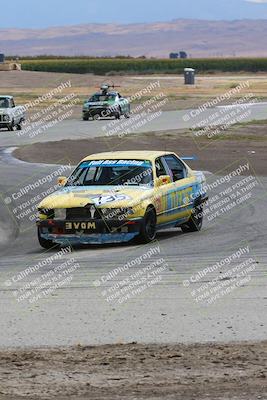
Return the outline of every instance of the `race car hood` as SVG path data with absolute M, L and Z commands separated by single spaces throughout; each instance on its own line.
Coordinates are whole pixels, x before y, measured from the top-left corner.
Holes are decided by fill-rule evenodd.
M 6 108 L 0 108 L 0 114 L 9 114 L 10 113 L 10 109 Z
M 13 108 L 0 108 L 0 114 L 3 115 L 1 114 L 10 115 L 14 115 L 12 114 L 20 115 L 24 114 L 24 110 L 22 106 L 17 106 Z
M 65 187 L 51 195 L 47 197 L 39 204 L 38 208 L 43 209 L 68 208 L 84 207 L 88 204 L 94 204 L 98 207 L 104 208 L 131 207 L 135 205 L 147 197 L 153 189 L 150 187 L 138 186 L 124 187 L 120 189 L 113 186 L 94 186 L 88 187 Z

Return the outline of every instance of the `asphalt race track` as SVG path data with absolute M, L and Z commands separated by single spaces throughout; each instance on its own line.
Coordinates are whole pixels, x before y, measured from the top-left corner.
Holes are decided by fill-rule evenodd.
M 134 119 L 134 115 L 129 121 L 123 118 L 119 121 L 113 122 L 115 127 L 128 121 L 130 132 L 138 133 L 153 132 L 191 128 L 197 125 L 201 127 L 205 126 L 208 118 L 212 118 L 219 110 L 225 110 L 226 113 L 231 109 L 239 110 L 238 115 L 242 117 L 241 123 L 252 120 L 266 120 L 267 103 L 257 103 L 249 105 L 249 103 L 241 106 L 222 106 L 215 108 L 209 108 L 197 114 L 195 110 L 166 111 L 159 114 L 155 113 L 155 119 L 152 112 L 152 120 L 139 128 L 136 125 L 138 121 Z M 4 130 L 0 132 L 0 147 L 6 147 L 40 142 L 55 141 L 66 139 L 77 139 L 90 138 L 98 136 L 103 136 L 112 137 L 112 131 L 113 127 L 111 119 L 107 119 L 98 121 L 86 121 L 71 119 L 73 120 L 65 120 L 55 125 L 51 128 L 47 128 L 40 134 L 36 134 L 37 130 L 31 129 L 31 135 L 23 131 L 19 131 L 9 132 Z M 216 126 L 216 118 L 212 123 Z
M 138 246 L 134 244 L 77 248 L 55 260 L 58 249 L 47 252 L 40 248 L 36 236 L 36 227 L 28 215 L 23 215 L 19 207 L 23 203 L 26 209 L 34 197 L 50 189 L 52 183 L 47 181 L 39 187 L 26 193 L 21 192 L 21 188 L 44 177 L 51 176 L 58 167 L 54 166 L 23 163 L 15 160 L 6 152 L 5 148 L 33 142 L 103 136 L 102 128 L 107 121 L 86 122 L 70 120 L 62 123 L 47 131 L 44 135 L 31 139 L 25 136 L 18 137 L 16 132 L 0 131 L 0 167 L 1 171 L 0 194 L 0 244 L 1 248 L 0 269 L 0 312 L 1 326 L 0 347 L 87 344 L 140 342 L 153 342 L 158 343 L 251 340 L 262 340 L 266 338 L 267 300 L 266 288 L 267 276 L 266 224 L 267 220 L 266 203 L 267 177 L 252 177 L 250 181 L 241 183 L 245 176 L 238 176 L 212 187 L 212 183 L 218 180 L 220 176 L 208 175 L 208 181 L 211 185 L 210 198 L 223 198 L 222 193 L 233 188 L 248 187 L 243 193 L 249 193 L 248 184 L 254 184 L 251 196 L 238 200 L 237 204 L 222 215 L 212 216 L 215 211 L 210 209 L 201 233 L 183 234 L 180 229 L 158 233 L 157 242 L 146 246 Z M 253 266 L 249 279 L 243 281 L 225 295 L 208 304 L 202 298 L 196 299 L 197 294 L 204 294 L 203 288 L 198 290 L 198 273 L 208 267 L 215 266 L 214 270 L 203 272 L 202 283 L 210 287 L 215 278 L 242 263 Z M 114 286 L 130 275 L 159 260 L 164 260 L 164 268 L 156 277 L 158 281 L 139 294 L 118 303 L 118 298 L 106 299 L 117 291 Z M 29 283 L 49 273 L 51 269 L 68 262 L 74 268 L 71 275 L 72 279 L 42 299 L 30 302 L 26 294 L 31 290 Z M 192 126 L 192 121 L 184 122 L 182 117 L 186 112 L 164 112 L 159 119 L 144 127 L 142 131 L 151 131 L 183 128 Z M 253 105 L 250 119 L 266 119 L 266 105 Z M 126 265 L 130 260 L 134 260 L 131 267 L 108 278 L 110 272 Z M 236 268 L 232 276 L 224 276 L 225 284 L 244 270 Z M 37 266 L 34 272 L 25 273 L 26 268 Z M 239 253 L 238 258 L 229 260 L 232 255 Z M 47 258 L 52 259 L 51 264 L 47 263 Z M 15 192 L 17 199 L 11 199 Z M 248 277 L 244 272 L 242 278 Z M 137 263 L 142 259 L 142 265 Z

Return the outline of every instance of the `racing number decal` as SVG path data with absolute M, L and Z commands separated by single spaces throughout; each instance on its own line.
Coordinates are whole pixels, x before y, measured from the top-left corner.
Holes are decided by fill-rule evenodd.
M 189 205 L 191 202 L 192 195 L 193 191 L 192 187 L 189 187 L 182 190 L 174 190 L 168 193 L 167 196 L 167 206 L 166 211 L 169 211 L 174 210 L 183 206 Z
M 175 214 L 179 213 L 181 207 L 190 205 L 192 203 L 192 199 L 193 189 L 191 185 L 190 187 L 180 190 L 172 190 L 164 194 L 157 196 L 155 200 L 155 205 L 157 213 L 158 214 L 166 214 L 171 212 L 171 211 Z M 181 209 L 182 212 L 184 210 L 182 209 Z

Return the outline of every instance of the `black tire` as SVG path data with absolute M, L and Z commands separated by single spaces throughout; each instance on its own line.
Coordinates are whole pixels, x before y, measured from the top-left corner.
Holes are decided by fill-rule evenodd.
M 115 118 L 119 120 L 121 118 L 122 112 L 121 108 L 118 108 L 118 110 L 115 114 Z
M 139 239 L 141 243 L 148 243 L 152 241 L 156 238 L 156 228 L 157 218 L 155 210 L 153 208 L 149 208 L 146 212 L 145 214 L 143 223 L 140 232 Z
M 181 228 L 184 233 L 193 232 L 197 232 L 201 230 L 203 222 L 203 205 L 201 204 L 196 204 L 194 207 L 190 218 L 189 221 L 182 225 Z
M 22 130 L 22 128 L 21 124 L 17 124 L 16 127 L 16 128 L 18 131 Z
M 83 121 L 88 121 L 89 119 L 89 117 L 87 116 L 83 116 L 82 120 L 83 118 Z
M 38 228 L 38 239 L 40 246 L 47 250 L 52 248 L 56 247 L 56 244 L 53 243 L 53 241 L 47 240 L 41 237 L 40 232 L 40 228 Z
M 130 113 L 125 113 L 124 116 L 127 120 L 128 119 L 130 118 Z

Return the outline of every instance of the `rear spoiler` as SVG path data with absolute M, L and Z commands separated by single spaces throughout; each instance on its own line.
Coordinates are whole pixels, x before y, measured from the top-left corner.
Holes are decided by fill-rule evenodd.
M 179 158 L 184 161 L 193 160 L 197 160 L 197 157 L 195 156 L 184 156 Z

